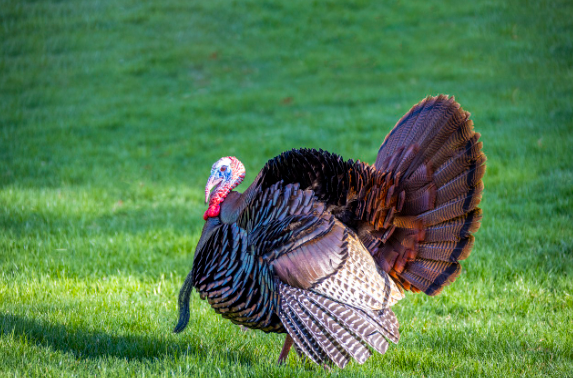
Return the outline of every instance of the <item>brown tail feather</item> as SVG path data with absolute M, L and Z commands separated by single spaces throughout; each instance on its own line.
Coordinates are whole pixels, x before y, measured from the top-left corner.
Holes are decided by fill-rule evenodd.
M 481 199 L 486 158 L 482 151 L 482 145 L 467 112 L 463 110 L 453 97 L 439 96 L 426 99 L 415 106 L 399 121 L 383 142 L 374 166 L 381 170 L 391 170 L 399 167 L 400 182 L 394 192 L 405 192 L 403 207 L 393 217 L 392 223 L 396 228 L 375 255 L 380 266 L 391 274 L 406 289 L 419 289 L 429 295 L 436 295 L 459 275 L 461 267 L 458 261 L 469 257 L 475 239 L 470 235 L 479 229 L 482 213 L 477 207 Z
M 478 185 L 462 195 L 456 198 L 438 206 L 431 210 L 418 215 L 417 219 L 421 220 L 426 226 L 431 226 L 463 215 L 470 211 L 475 209 L 481 200 L 481 195 L 483 188 L 483 182 L 479 181 Z
M 419 288 L 429 295 L 435 295 L 441 291 L 443 287 L 448 285 L 453 282 L 461 272 L 461 265 L 458 263 L 453 263 L 431 260 L 425 260 L 419 258 L 409 264 L 408 271 L 414 274 L 427 279 L 433 284 L 426 288 Z
M 416 288 L 426 293 L 427 293 L 430 287 L 432 287 L 433 283 L 432 281 L 426 279 L 414 274 L 409 271 L 405 271 L 399 276 L 404 282 L 405 286 L 407 285 L 411 285 Z
M 425 229 L 425 237 L 424 241 L 429 243 L 443 241 L 458 241 L 467 237 L 471 234 L 476 232 L 479 228 L 482 215 L 481 209 L 477 208 L 476 209 L 463 216 L 429 227 Z
M 469 255 L 473 246 L 474 240 L 473 234 L 468 236 L 468 237 L 456 242 L 444 241 L 433 243 L 422 243 L 418 245 L 417 256 L 425 259 L 443 261 L 454 262 L 466 259 Z
M 408 215 L 416 215 L 429 210 L 433 209 L 436 201 L 436 194 L 437 194 L 435 186 L 433 183 L 429 183 L 429 184 L 415 191 L 410 193 L 406 193 L 407 199 L 404 204 L 402 210 L 399 214 Z
M 434 181 L 438 187 L 452 179 L 470 167 L 482 165 L 485 161 L 485 155 L 481 152 L 482 144 L 481 142 L 476 143 L 478 139 L 474 137 L 473 140 L 469 140 L 466 146 L 461 149 L 457 150 L 453 156 L 447 160 L 438 168 L 434 170 Z
M 474 165 L 469 167 L 466 171 L 441 186 L 436 192 L 436 204 L 439 205 L 447 202 L 448 201 L 463 195 L 480 184 L 479 183 L 485 171 L 485 165 L 477 166 Z
M 442 165 L 448 158 L 452 156 L 453 152 L 457 150 L 461 147 L 465 145 L 470 138 L 475 134 L 473 126 L 473 122 L 471 120 L 467 120 L 460 128 L 453 133 L 450 137 L 436 152 L 429 160 L 431 166 L 438 167 Z

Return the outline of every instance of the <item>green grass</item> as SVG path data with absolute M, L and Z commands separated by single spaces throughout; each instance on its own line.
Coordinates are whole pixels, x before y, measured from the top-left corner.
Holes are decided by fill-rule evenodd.
M 573 366 L 573 25 L 572 1 L 439 1 L 330 2 L 182 1 L 37 1 L 1 0 L 0 15 L 0 376 L 313 376 L 317 375 L 406 377 L 415 376 L 572 376 Z M 483 201 L 484 221 L 461 277 L 438 298 L 410 295 L 394 308 L 401 323 L 402 340 L 384 355 L 328 373 L 291 354 L 286 366 L 275 365 L 283 337 L 243 331 L 215 314 L 206 303 L 193 294 L 190 327 L 180 336 L 170 333 L 177 320 L 176 295 L 190 267 L 203 222 L 203 189 L 211 164 L 222 156 L 235 155 L 245 163 L 249 183 L 267 159 L 293 147 L 315 147 L 372 162 L 383 138 L 402 114 L 426 95 L 453 94 L 472 115 L 489 160 Z

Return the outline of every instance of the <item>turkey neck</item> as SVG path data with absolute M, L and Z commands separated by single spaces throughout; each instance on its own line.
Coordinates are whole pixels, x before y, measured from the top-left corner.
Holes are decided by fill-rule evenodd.
M 234 191 L 231 191 L 220 205 L 220 213 L 219 218 L 222 223 L 230 224 L 236 222 L 239 216 L 247 206 L 255 195 L 261 190 L 260 185 L 260 181 L 262 176 L 262 172 L 259 173 L 251 185 L 242 193 Z
M 227 196 L 220 206 L 220 213 L 219 218 L 222 223 L 230 224 L 236 222 L 240 213 L 246 207 L 246 202 L 243 197 L 244 197 L 244 193 L 242 194 L 238 192 L 231 191 Z

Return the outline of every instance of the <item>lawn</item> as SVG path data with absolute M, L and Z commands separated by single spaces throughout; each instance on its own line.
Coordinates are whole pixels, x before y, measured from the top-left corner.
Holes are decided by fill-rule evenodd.
M 204 1 L 162 0 L 40 1 L 0 0 L 0 376 L 274 376 L 425 377 L 573 376 L 573 115 L 573 2 L 568 0 L 540 1 L 288 1 Z M 437 298 L 411 294 L 394 308 L 401 323 L 401 343 L 359 365 L 353 362 L 344 370 L 325 371 L 292 354 L 284 366 L 275 365 L 284 336 L 244 331 L 221 318 L 193 293 L 190 326 L 179 336 L 171 332 L 177 320 L 177 295 L 191 264 L 203 223 L 203 190 L 212 163 L 222 156 L 235 155 L 246 165 L 249 184 L 267 160 L 287 149 L 302 147 L 320 148 L 372 163 L 385 135 L 414 102 L 439 93 L 452 94 L 471 113 L 488 158 L 483 201 L 483 224 L 462 275 Z

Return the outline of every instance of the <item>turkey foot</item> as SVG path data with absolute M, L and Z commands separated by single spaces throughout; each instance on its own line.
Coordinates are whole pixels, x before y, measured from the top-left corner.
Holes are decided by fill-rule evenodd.
M 283 347 L 279 356 L 278 363 L 278 364 L 282 364 L 285 362 L 293 343 L 293 340 L 289 334 L 287 334 L 285 340 Z

